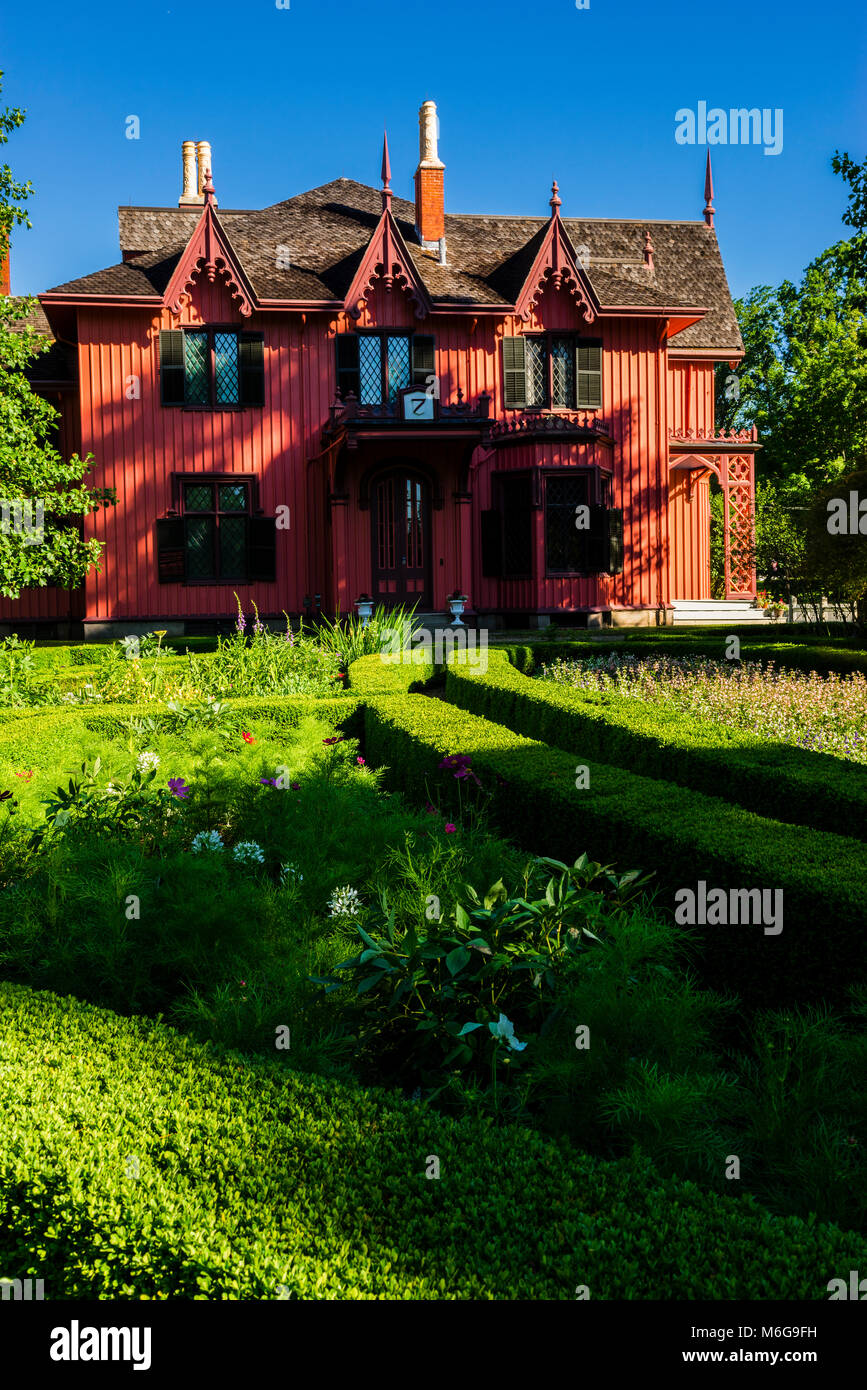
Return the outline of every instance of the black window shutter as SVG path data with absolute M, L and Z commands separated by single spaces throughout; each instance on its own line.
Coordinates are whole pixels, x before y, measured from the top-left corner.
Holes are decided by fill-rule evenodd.
M 357 396 L 360 396 L 360 352 L 358 336 L 354 333 L 338 334 L 335 341 L 337 378 L 337 387 L 343 399 L 351 392 Z
M 610 574 L 617 574 L 623 572 L 623 560 L 624 556 L 623 541 L 623 516 L 622 509 L 612 507 L 608 512 L 608 544 L 609 556 L 607 569 Z
M 263 406 L 265 401 L 264 364 L 264 335 L 246 333 L 238 335 L 239 393 L 239 403 L 243 406 Z
M 505 337 L 503 343 L 504 403 L 506 408 L 524 408 L 526 404 L 527 394 L 525 341 L 522 337 Z
M 589 509 L 590 517 L 590 527 L 583 534 L 585 546 L 585 557 L 584 568 L 591 573 L 603 573 L 607 571 L 608 563 L 608 513 L 606 507 L 591 505 Z
M 428 377 L 436 375 L 435 356 L 435 340 L 433 336 L 427 335 L 414 335 L 412 341 L 412 374 L 413 384 L 426 385 Z
M 156 520 L 156 538 L 158 577 L 160 583 L 184 581 L 186 575 L 185 552 L 185 527 L 183 518 L 165 518 Z
M 160 330 L 160 364 L 161 398 L 164 405 L 183 404 L 185 398 L 184 335 L 182 330 Z
M 502 527 L 502 520 L 500 512 L 492 509 L 481 512 L 481 551 L 482 571 L 483 577 L 501 577 L 503 560 Z
M 248 519 L 247 547 L 247 572 L 248 582 L 274 582 L 276 578 L 276 518 L 255 516 Z
M 601 378 L 601 360 L 602 352 L 601 343 L 578 343 L 576 351 L 577 408 L 593 409 L 601 407 L 602 401 Z

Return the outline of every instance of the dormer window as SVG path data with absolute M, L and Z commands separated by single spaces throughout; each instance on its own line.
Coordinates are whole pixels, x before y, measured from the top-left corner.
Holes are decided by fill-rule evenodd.
M 395 405 L 399 391 L 414 385 L 426 385 L 435 374 L 435 339 L 430 335 L 363 332 L 339 334 L 336 341 L 338 391 L 344 400 L 351 392 L 362 405 Z
M 220 410 L 264 405 L 264 338 L 262 334 L 240 333 L 230 328 L 210 327 L 160 331 L 160 362 L 162 405 L 204 410 Z
M 598 409 L 602 403 L 601 376 L 602 343 L 571 335 L 553 334 L 534 334 L 503 339 L 504 403 L 507 409 L 547 408 L 552 409 Z

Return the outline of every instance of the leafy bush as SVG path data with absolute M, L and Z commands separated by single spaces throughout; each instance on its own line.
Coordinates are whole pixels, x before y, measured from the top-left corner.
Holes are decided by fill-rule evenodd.
M 409 648 L 413 634 L 421 625 L 420 620 L 415 618 L 415 608 L 407 609 L 404 604 L 389 608 L 377 605 L 365 626 L 357 615 L 352 614 L 341 617 L 339 612 L 334 622 L 324 617 L 318 621 L 315 631 L 316 639 L 324 649 L 338 656 L 344 668 L 363 657 L 381 653 L 386 646 L 390 647 L 398 633 L 402 647 Z
M 375 1054 L 377 1079 L 396 1080 L 437 1091 L 447 1086 L 453 1066 L 466 1068 L 478 1080 L 491 1075 L 496 1105 L 498 1060 L 508 1069 L 527 1045 L 514 1034 L 543 1028 L 553 1014 L 562 982 L 613 916 L 612 905 L 623 907 L 643 883 L 637 871 L 618 877 L 584 856 L 570 868 L 553 860 L 537 859 L 524 881 L 524 896 L 511 895 L 500 878 L 483 898 L 467 883 L 452 911 L 444 911 L 436 894 L 428 900 L 426 915 L 401 924 L 384 897 L 381 926 L 370 912 L 355 928 L 362 942 L 361 952 L 336 966 L 356 988 L 356 1003 L 348 1012 L 361 1049 Z M 341 990 L 344 982 L 335 975 L 321 981 L 331 990 Z M 540 872 L 551 874 L 544 889 L 538 881 Z
M 292 1050 L 265 1061 L 194 1043 L 158 1023 L 120 1017 L 68 1000 L 0 984 L 0 1258 L 14 1276 L 44 1278 L 47 1297 L 121 1299 L 574 1299 L 576 1286 L 584 1283 L 593 1299 L 827 1299 L 827 1282 L 867 1263 L 864 1239 L 793 1218 L 771 1218 L 749 1199 L 705 1194 L 692 1183 L 661 1179 L 641 1158 L 611 1164 L 571 1153 L 526 1130 L 440 1116 L 398 1098 L 288 1071 Z M 440 1161 L 440 1181 L 425 1178 L 431 1154 Z

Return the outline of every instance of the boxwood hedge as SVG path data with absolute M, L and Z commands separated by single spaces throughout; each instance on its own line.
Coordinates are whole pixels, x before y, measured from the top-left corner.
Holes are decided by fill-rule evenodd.
M 359 696 L 391 694 L 401 694 L 422 689 L 435 673 L 434 664 L 418 662 L 385 662 L 379 653 L 358 658 L 349 668 L 348 674 L 350 687 Z
M 719 796 L 760 814 L 867 839 L 867 767 L 780 743 L 769 742 L 747 732 L 723 727 L 682 712 L 623 697 L 611 698 L 540 680 L 531 681 L 511 664 L 505 652 L 489 651 L 487 671 L 452 662 L 447 675 L 447 697 L 456 705 L 584 757 L 631 768 L 637 772 Z
M 581 1284 L 593 1299 L 826 1299 L 828 1280 L 867 1266 L 867 1241 L 833 1226 L 772 1217 L 749 1198 L 708 1194 L 686 1181 L 662 1179 L 644 1160 L 604 1162 L 570 1151 L 528 1130 L 436 1115 L 391 1093 L 375 1093 L 185 1039 L 160 1023 L 115 1015 L 72 1000 L 0 983 L 0 1267 L 6 1277 L 44 1279 L 46 1299 L 272 1299 L 557 1300 L 574 1298 Z M 426 1177 L 432 1156 L 439 1160 L 439 1178 Z
M 582 758 L 579 763 L 589 770 L 589 786 L 576 789 L 576 757 L 435 699 L 410 695 L 369 701 L 365 711 L 366 754 L 370 763 L 388 766 L 391 784 L 415 798 L 429 799 L 438 787 L 447 798 L 466 785 L 438 766 L 444 755 L 469 754 L 490 801 L 491 816 L 498 829 L 532 852 L 550 854 L 571 862 L 585 850 L 596 860 L 656 871 L 662 907 L 673 912 L 675 891 L 705 881 L 709 888 L 782 889 L 784 908 L 783 932 L 769 937 L 759 925 L 697 927 L 703 970 L 710 984 L 736 990 L 749 1005 L 786 1003 L 823 997 L 840 999 L 851 982 L 867 977 L 863 944 L 867 918 L 867 856 L 861 841 L 765 818 L 705 794 Z

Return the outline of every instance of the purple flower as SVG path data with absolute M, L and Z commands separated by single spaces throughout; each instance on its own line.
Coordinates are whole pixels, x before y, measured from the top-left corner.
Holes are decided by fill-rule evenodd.
M 434 815 L 439 815 L 440 813 L 437 807 L 432 804 L 433 803 L 428 802 L 425 807 L 426 813 Z
M 291 789 L 294 791 L 300 790 L 300 783 L 294 781 L 291 785 Z
M 239 606 L 238 615 L 236 621 L 236 631 L 240 634 L 244 634 L 246 627 L 246 620 L 242 611 Z
M 277 780 L 271 778 L 263 777 L 259 779 L 259 783 L 263 785 L 269 785 L 277 787 Z
M 171 778 L 168 782 L 169 789 L 174 796 L 180 799 L 184 799 L 189 795 L 190 788 L 183 778 Z

